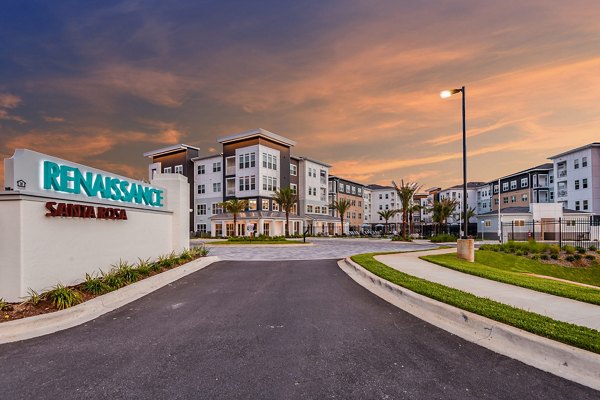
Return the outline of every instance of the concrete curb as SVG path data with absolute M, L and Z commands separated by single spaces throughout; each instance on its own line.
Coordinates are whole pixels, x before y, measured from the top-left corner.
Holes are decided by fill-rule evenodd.
M 460 309 L 418 294 L 378 277 L 348 258 L 337 262 L 340 268 L 359 284 L 376 295 L 416 317 L 443 329 L 464 339 L 544 371 L 600 391 L 600 355 L 548 339 Z
M 219 260 L 216 256 L 200 258 L 165 272 L 158 274 L 109 293 L 100 296 L 71 308 L 55 312 L 21 319 L 0 324 L 0 344 L 7 343 L 34 338 L 70 328 L 87 322 L 136 300 L 185 276 L 202 269 Z

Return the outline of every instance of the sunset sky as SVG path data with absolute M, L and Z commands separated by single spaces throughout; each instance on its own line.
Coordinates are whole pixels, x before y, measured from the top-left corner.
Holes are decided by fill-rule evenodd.
M 298 141 L 293 153 L 332 163 L 333 173 L 365 183 L 389 184 L 392 179 L 417 181 L 425 186 L 448 186 L 462 182 L 461 110 L 460 95 L 442 101 L 439 90 L 467 86 L 468 180 L 484 181 L 542 163 L 554 153 L 600 140 L 600 4 L 599 0 L 409 1 L 324 1 L 209 1 L 47 1 L 5 0 L 0 11 L 0 158 L 10 157 L 16 148 L 28 148 L 136 178 L 146 178 L 148 161 L 141 153 L 180 142 L 200 147 L 203 155 L 220 150 L 215 138 L 258 127 Z

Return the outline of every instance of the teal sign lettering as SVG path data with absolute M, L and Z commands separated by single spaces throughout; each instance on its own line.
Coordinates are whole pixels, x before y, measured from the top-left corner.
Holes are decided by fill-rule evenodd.
M 139 184 L 107 176 L 97 173 L 89 172 L 83 173 L 77 168 L 66 165 L 62 165 L 49 161 L 44 161 L 43 166 L 43 189 L 75 194 L 83 194 L 90 197 L 97 197 L 105 199 L 158 207 L 163 207 L 163 190 L 157 189 Z

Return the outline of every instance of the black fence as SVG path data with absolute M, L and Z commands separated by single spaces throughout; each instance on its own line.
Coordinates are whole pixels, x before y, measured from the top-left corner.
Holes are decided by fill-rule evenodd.
M 561 245 L 571 245 L 575 246 L 588 247 L 592 244 L 598 246 L 598 241 L 600 237 L 600 220 L 594 217 L 589 218 L 575 219 L 552 219 L 537 221 L 515 221 L 502 223 L 502 236 L 504 240 L 525 241 L 533 239 L 537 241 L 555 243 Z

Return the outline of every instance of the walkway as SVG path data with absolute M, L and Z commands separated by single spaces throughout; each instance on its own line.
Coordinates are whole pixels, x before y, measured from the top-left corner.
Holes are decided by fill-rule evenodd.
M 191 241 L 192 245 L 199 245 L 204 242 L 210 250 L 210 255 L 218 256 L 221 260 L 265 260 L 306 260 L 329 259 L 341 259 L 356 254 L 374 252 L 390 252 L 424 250 L 437 247 L 437 245 L 424 241 L 408 243 L 404 242 L 393 242 L 389 239 L 337 238 L 307 238 L 308 245 L 297 245 L 293 244 L 285 245 L 210 245 L 210 240 L 195 239 Z
M 376 256 L 377 260 L 393 268 L 411 275 L 477 295 L 533 312 L 558 320 L 588 327 L 593 329 L 600 330 L 600 306 L 543 293 L 520 287 L 490 280 L 463 273 L 427 262 L 417 258 L 424 255 L 443 254 L 457 251 L 454 249 L 439 250 L 389 255 Z
M 43 337 L 0 346 L 0 399 L 284 399 L 423 399 L 598 399 L 598 392 L 495 353 L 428 324 L 380 299 L 358 285 L 331 260 L 310 261 L 243 262 L 221 262 L 187 276 L 128 305 L 80 326 Z

